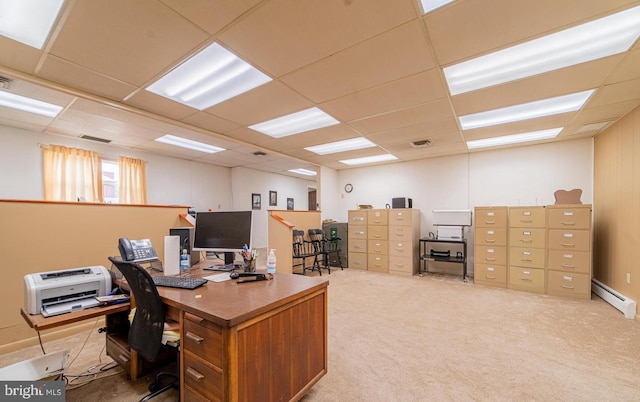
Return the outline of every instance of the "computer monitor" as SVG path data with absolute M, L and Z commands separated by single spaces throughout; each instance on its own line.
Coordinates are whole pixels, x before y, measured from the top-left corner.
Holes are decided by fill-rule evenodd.
M 230 265 L 234 263 L 235 251 L 242 251 L 245 245 L 251 250 L 252 236 L 252 220 L 253 216 L 252 211 L 218 211 L 216 212 L 200 212 L 196 213 L 196 217 L 193 249 L 197 251 L 205 251 L 217 253 L 224 252 L 225 260 L 225 265 Z

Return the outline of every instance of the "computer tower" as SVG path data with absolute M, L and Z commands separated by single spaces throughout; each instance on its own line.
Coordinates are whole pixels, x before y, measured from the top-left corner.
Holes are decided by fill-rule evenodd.
M 200 261 L 200 251 L 193 251 L 194 237 L 194 227 L 179 227 L 177 228 L 170 228 L 170 232 L 169 235 L 174 236 L 180 236 L 180 249 L 180 254 L 185 247 L 191 258 L 190 262 L 192 266 L 196 264 Z

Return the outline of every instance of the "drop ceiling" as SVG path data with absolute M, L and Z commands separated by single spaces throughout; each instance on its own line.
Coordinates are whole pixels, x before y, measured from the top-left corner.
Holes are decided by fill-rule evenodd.
M 110 140 L 112 145 L 226 167 L 244 167 L 284 174 L 295 167 L 316 170 L 319 164 L 337 170 L 352 168 L 339 161 L 390 152 L 401 161 L 468 153 L 466 141 L 558 127 L 565 127 L 554 141 L 591 137 L 640 105 L 640 46 L 637 42 L 625 53 L 454 96 L 450 94 L 442 72 L 445 67 L 640 5 L 640 1 L 606 0 L 551 0 L 529 1 L 497 0 L 458 0 L 423 16 L 418 0 L 236 0 L 232 1 L 166 0 L 67 0 L 42 51 L 0 36 L 0 75 L 13 80 L 0 89 L 65 107 L 55 119 L 0 107 L 0 124 L 49 134 L 76 137 L 86 135 Z M 269 83 L 201 111 L 164 98 L 144 89 L 164 74 L 213 42 L 219 43 L 273 79 Z M 580 111 L 463 131 L 457 117 L 596 88 L 595 92 Z M 249 126 L 315 106 L 336 118 L 341 124 L 277 139 L 253 130 Z M 375 143 L 375 147 L 320 156 L 303 148 L 362 136 Z M 223 147 L 225 151 L 210 155 L 153 141 L 166 133 Z M 260 150 L 267 155 L 253 155 Z

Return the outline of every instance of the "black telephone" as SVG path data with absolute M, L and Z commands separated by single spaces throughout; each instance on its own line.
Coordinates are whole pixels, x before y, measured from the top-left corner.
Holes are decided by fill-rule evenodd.
M 127 238 L 119 238 L 118 245 L 119 251 L 123 260 L 128 261 L 135 261 L 139 262 L 146 261 L 150 261 L 158 259 L 157 254 L 150 240 L 148 239 L 134 240 L 130 240 Z

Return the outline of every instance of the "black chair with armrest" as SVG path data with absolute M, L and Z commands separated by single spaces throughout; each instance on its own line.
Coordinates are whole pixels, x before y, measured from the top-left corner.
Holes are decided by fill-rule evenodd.
M 292 268 L 294 269 L 293 273 L 306 275 L 306 270 L 310 270 L 312 271 L 317 267 L 319 271 L 319 266 L 316 266 L 316 261 L 314 258 L 314 263 L 310 265 L 307 264 L 307 260 L 315 257 L 315 251 L 312 243 L 304 238 L 304 230 L 293 230 L 293 263 Z M 297 272 L 296 267 L 302 267 L 302 272 Z
M 343 270 L 342 263 L 340 256 L 339 238 L 333 239 L 327 239 L 324 229 L 308 229 L 308 235 L 315 248 L 315 255 L 314 266 L 318 266 L 319 272 L 321 268 L 327 269 L 328 272 L 331 273 L 331 255 L 335 255 L 335 261 L 337 261 L 339 267 Z
M 143 267 L 136 263 L 122 260 L 112 257 L 108 258 L 124 276 L 133 295 L 135 302 L 135 315 L 131 323 L 128 336 L 129 346 L 148 362 L 155 362 L 164 346 L 162 342 L 165 329 L 165 308 L 151 276 Z M 168 373 L 160 372 L 149 386 L 150 393 L 140 401 L 146 401 L 172 388 L 179 388 L 179 375 L 175 373 Z M 171 380 L 166 385 L 161 385 L 164 378 Z

